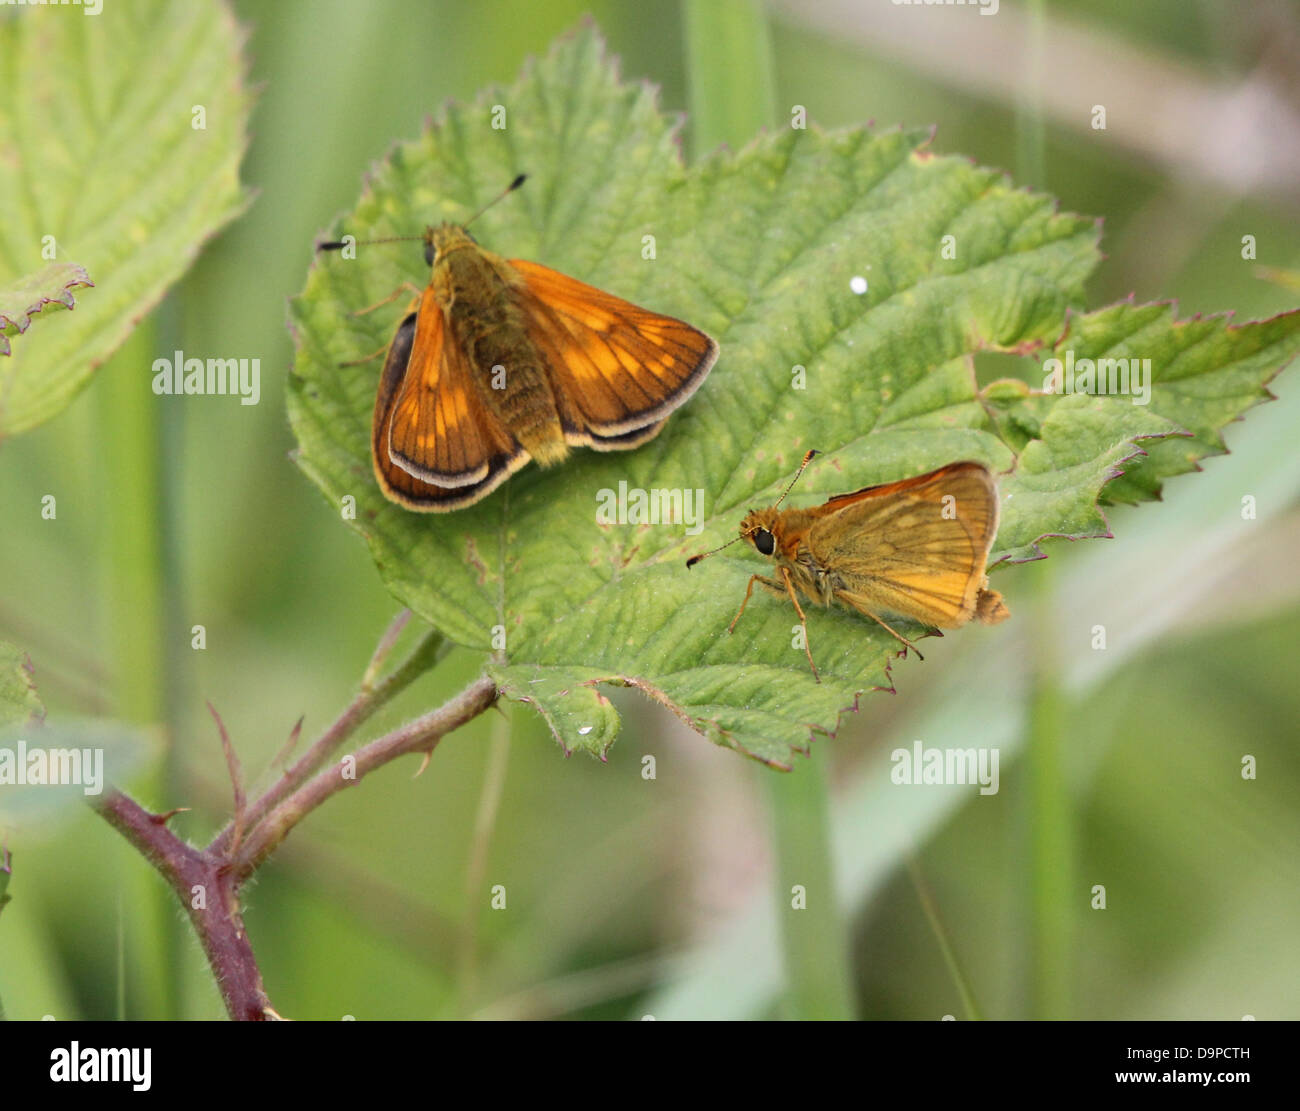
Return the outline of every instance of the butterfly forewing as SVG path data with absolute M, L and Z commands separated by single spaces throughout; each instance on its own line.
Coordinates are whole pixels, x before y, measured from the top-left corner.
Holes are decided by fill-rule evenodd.
M 678 319 L 654 313 L 546 267 L 522 260 L 509 260 L 523 280 L 516 290 L 517 303 L 525 315 L 527 333 L 551 376 L 567 438 L 572 442 L 605 449 L 631 447 L 643 440 L 634 433 L 656 424 L 691 396 L 717 358 L 717 345 L 710 337 Z

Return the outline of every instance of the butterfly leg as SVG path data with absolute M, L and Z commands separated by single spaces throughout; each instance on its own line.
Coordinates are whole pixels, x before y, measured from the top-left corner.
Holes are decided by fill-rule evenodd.
M 808 635 L 806 617 L 799 603 L 788 567 L 782 566 L 781 571 L 788 594 L 800 618 L 804 636 L 804 649 L 816 681 L 820 684 L 820 677 L 812 657 L 808 641 Z
M 386 345 L 363 357 L 338 363 L 338 367 L 347 367 L 361 365 L 374 360 L 386 354 L 389 348 Z
M 385 298 L 373 304 L 351 312 L 350 315 L 356 317 L 370 313 L 394 301 L 405 293 L 414 294 L 417 298 L 421 296 L 422 291 L 411 282 L 406 281 Z
M 916 653 L 919 660 L 923 661 L 924 657 L 917 646 L 911 641 L 904 637 L 878 616 L 867 611 L 863 610 L 866 615 L 870 617 L 884 628 L 905 645 L 913 649 Z
M 779 591 L 779 585 L 759 575 L 754 573 L 749 580 L 745 597 L 739 610 L 728 628 L 728 634 L 733 632 L 751 597 L 754 584 L 757 581 Z

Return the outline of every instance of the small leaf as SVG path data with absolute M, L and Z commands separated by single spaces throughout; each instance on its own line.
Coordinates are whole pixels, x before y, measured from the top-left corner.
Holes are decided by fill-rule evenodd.
M 781 768 L 874 687 L 889 689 L 898 642 L 860 614 L 808 606 L 809 645 L 823 677 L 813 680 L 789 602 L 758 591 L 731 635 L 727 631 L 752 575 L 770 566 L 738 545 L 687 571 L 685 557 L 733 538 L 745 509 L 773 505 L 808 448 L 821 450 L 786 505 L 816 505 L 828 496 L 972 458 L 1003 472 L 1004 517 L 994 559 L 1032 559 L 1043 537 L 1108 535 L 1097 500 L 1123 476 L 1144 485 L 1217 448 L 1220 427 L 1263 395 L 1263 383 L 1290 353 L 1289 324 L 1247 325 L 1227 343 L 1199 325 L 1162 324 L 1142 306 L 1071 317 L 1067 340 L 1083 351 L 1109 351 L 1139 318 L 1158 369 L 1152 405 L 1133 406 L 1129 397 L 1043 396 L 1021 382 L 976 389 L 974 353 L 989 349 L 1018 354 L 1053 350 L 1098 258 L 1096 222 L 1057 211 L 1051 199 L 1015 188 L 1002 174 L 930 151 L 928 131 L 781 130 L 687 170 L 679 161 L 675 123 L 661 116 L 647 87 L 621 83 L 593 29 L 564 37 L 514 85 L 447 109 L 420 139 L 401 144 L 371 178 L 357 207 L 328 237 L 406 235 L 438 220 L 463 220 L 521 171 L 529 183 L 475 223 L 475 236 L 490 250 L 543 263 L 711 332 L 722 348 L 713 374 L 653 442 L 630 454 L 577 451 L 560 469 L 526 468 L 481 503 L 447 516 L 415 515 L 384 500 L 370 473 L 369 424 L 380 363 L 339 366 L 386 344 L 401 312 L 350 315 L 407 282 L 429 281 L 419 250 L 390 245 L 316 261 L 291 309 L 297 353 L 288 393 L 300 464 L 336 507 L 346 494 L 356 497 L 356 521 L 392 594 L 458 644 L 494 654 L 487 667 L 506 695 L 535 706 L 566 749 L 603 754 L 617 731 L 617 716 L 596 685 L 621 683 L 659 702 L 714 741 Z M 608 523 L 596 511 L 636 490 L 673 492 L 668 523 Z M 492 130 L 493 105 L 506 108 L 506 130 Z M 998 632 L 974 627 L 955 634 L 978 639 Z
M 75 299 L 70 291 L 77 286 L 94 286 L 86 271 L 77 264 L 56 262 L 48 265 L 39 271 L 25 276 L 0 289 L 0 355 L 8 356 L 11 352 L 8 336 L 24 333 L 31 323 L 31 315 L 40 312 L 46 306 L 71 309 L 75 307 Z
M 95 277 L 96 291 L 69 314 L 59 314 L 41 326 L 39 338 L 14 343 L 11 359 L 0 360 L 0 436 L 16 433 L 47 420 L 61 410 L 193 262 L 202 244 L 243 208 L 248 198 L 237 179 L 252 99 L 245 80 L 241 33 L 224 1 L 201 0 L 178 5 L 162 0 L 137 0 L 94 19 L 69 18 L 42 10 L 21 11 L 0 22 L 0 87 L 6 91 L 0 113 L 0 289 L 36 269 L 52 246 L 58 259 L 75 258 Z M 141 391 L 148 390 L 148 377 L 141 373 Z
M 602 758 L 617 735 L 620 719 L 608 699 L 595 688 L 598 682 L 621 682 L 620 677 L 593 671 L 583 679 L 574 668 L 565 668 L 553 673 L 545 667 L 524 665 L 517 667 L 489 666 L 488 671 L 507 698 L 533 706 L 546 722 L 556 740 L 568 755 L 576 747 Z

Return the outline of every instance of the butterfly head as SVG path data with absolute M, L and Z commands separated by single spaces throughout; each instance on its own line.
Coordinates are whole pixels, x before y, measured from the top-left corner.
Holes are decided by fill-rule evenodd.
M 526 174 L 518 174 L 499 195 L 485 204 L 462 224 L 445 222 L 436 226 L 426 228 L 423 238 L 425 246 L 424 251 L 426 264 L 433 266 L 437 260 L 458 249 L 475 246 L 477 242 L 467 229 L 468 224 L 474 221 L 482 213 L 522 185 L 526 179 Z
M 770 557 L 777 551 L 779 528 L 777 520 L 778 512 L 775 508 L 764 510 L 751 510 L 741 522 L 739 533 L 741 538 L 749 541 L 761 555 Z
M 476 245 L 477 241 L 463 226 L 447 222 L 426 228 L 423 238 L 424 244 L 424 257 L 427 265 L 433 266 L 435 262 L 455 250 Z

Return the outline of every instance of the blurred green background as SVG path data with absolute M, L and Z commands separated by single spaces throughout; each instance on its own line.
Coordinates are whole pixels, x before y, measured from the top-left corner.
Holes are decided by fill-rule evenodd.
M 832 781 L 834 862 L 858 1015 L 927 1020 L 976 1012 L 990 1018 L 1300 1018 L 1300 917 L 1296 651 L 1300 377 L 1293 368 L 1272 386 L 1281 399 L 1226 431 L 1232 453 L 1170 483 L 1164 504 L 1108 512 L 1115 540 L 1049 547 L 1053 559 L 998 573 L 1017 620 L 992 633 L 950 636 L 896 669 L 897 696 L 872 695 L 812 757 Z M 132 786 L 149 808 L 194 807 L 171 826 L 194 841 L 209 839 L 230 806 L 221 751 L 203 700 L 218 707 L 255 783 L 301 714 L 310 739 L 348 702 L 377 639 L 395 612 L 364 547 L 293 465 L 282 388 L 291 357 L 285 300 L 301 289 L 317 233 L 356 199 L 365 170 L 442 103 L 515 78 L 524 59 L 590 12 L 629 76 L 657 83 L 665 109 L 688 108 L 687 5 L 663 0 L 436 3 L 426 0 L 243 0 L 251 78 L 261 86 L 243 177 L 259 194 L 154 314 L 147 343 L 127 347 L 60 418 L 0 446 L 0 636 L 29 650 L 49 713 L 164 721 L 173 752 Z M 789 1014 L 775 925 L 790 896 L 773 891 L 767 771 L 711 744 L 631 692 L 613 692 L 626 724 L 607 764 L 564 756 L 526 709 L 486 715 L 444 742 L 419 780 L 414 759 L 390 766 L 309 817 L 246 893 L 246 921 L 275 1008 L 290 1018 L 555 1017 L 762 1018 Z M 1063 208 L 1105 217 L 1104 261 L 1090 285 L 1090 304 L 1177 297 L 1181 316 L 1232 309 L 1247 320 L 1289 309 L 1297 298 L 1241 258 L 1241 236 L 1256 236 L 1259 265 L 1299 268 L 1300 13 L 1288 3 L 1091 0 L 1029 7 L 1003 0 L 998 15 L 847 0 L 787 0 L 767 8 L 779 127 L 797 104 L 819 125 L 937 123 L 936 148 L 1009 170 L 1019 183 L 1056 194 Z M 154 874 L 97 815 L 75 809 L 53 824 L 5 832 L 16 866 L 0 928 L 0 998 L 11 1018 L 221 1017 L 222 1006 L 189 927 Z M 174 348 L 262 359 L 261 405 L 153 398 L 147 365 Z M 888 752 L 917 738 L 932 746 L 1000 745 L 1002 791 L 889 787 Z M 132 504 L 101 460 L 129 448 L 111 424 L 113 390 L 162 409 L 158 504 Z M 368 727 L 368 737 L 444 700 L 478 672 L 479 659 L 457 651 Z M 162 552 L 157 618 L 132 603 L 127 585 L 141 570 L 115 530 L 142 520 Z M 1059 770 L 1016 758 L 1027 729 L 1051 727 L 1061 739 Z M 492 768 L 505 778 L 491 833 L 474 828 Z M 39 498 L 58 491 L 58 522 L 38 522 Z M 506 885 L 507 910 L 488 910 L 490 885 Z M 1107 131 L 1087 126 L 1096 103 L 1108 107 Z M 190 649 L 193 624 L 207 626 L 207 650 Z M 1258 498 L 1258 520 L 1240 519 L 1245 494 Z M 640 778 L 645 753 L 658 757 L 658 779 Z M 1107 909 L 1090 909 L 1093 884 L 1106 885 Z M 1258 758 L 1258 779 L 1240 777 L 1245 753 Z M 1090 647 L 1095 624 L 1108 627 L 1107 650 Z M 1030 695 L 1031 668 L 1051 681 Z M 466 891 L 479 852 L 482 883 Z

